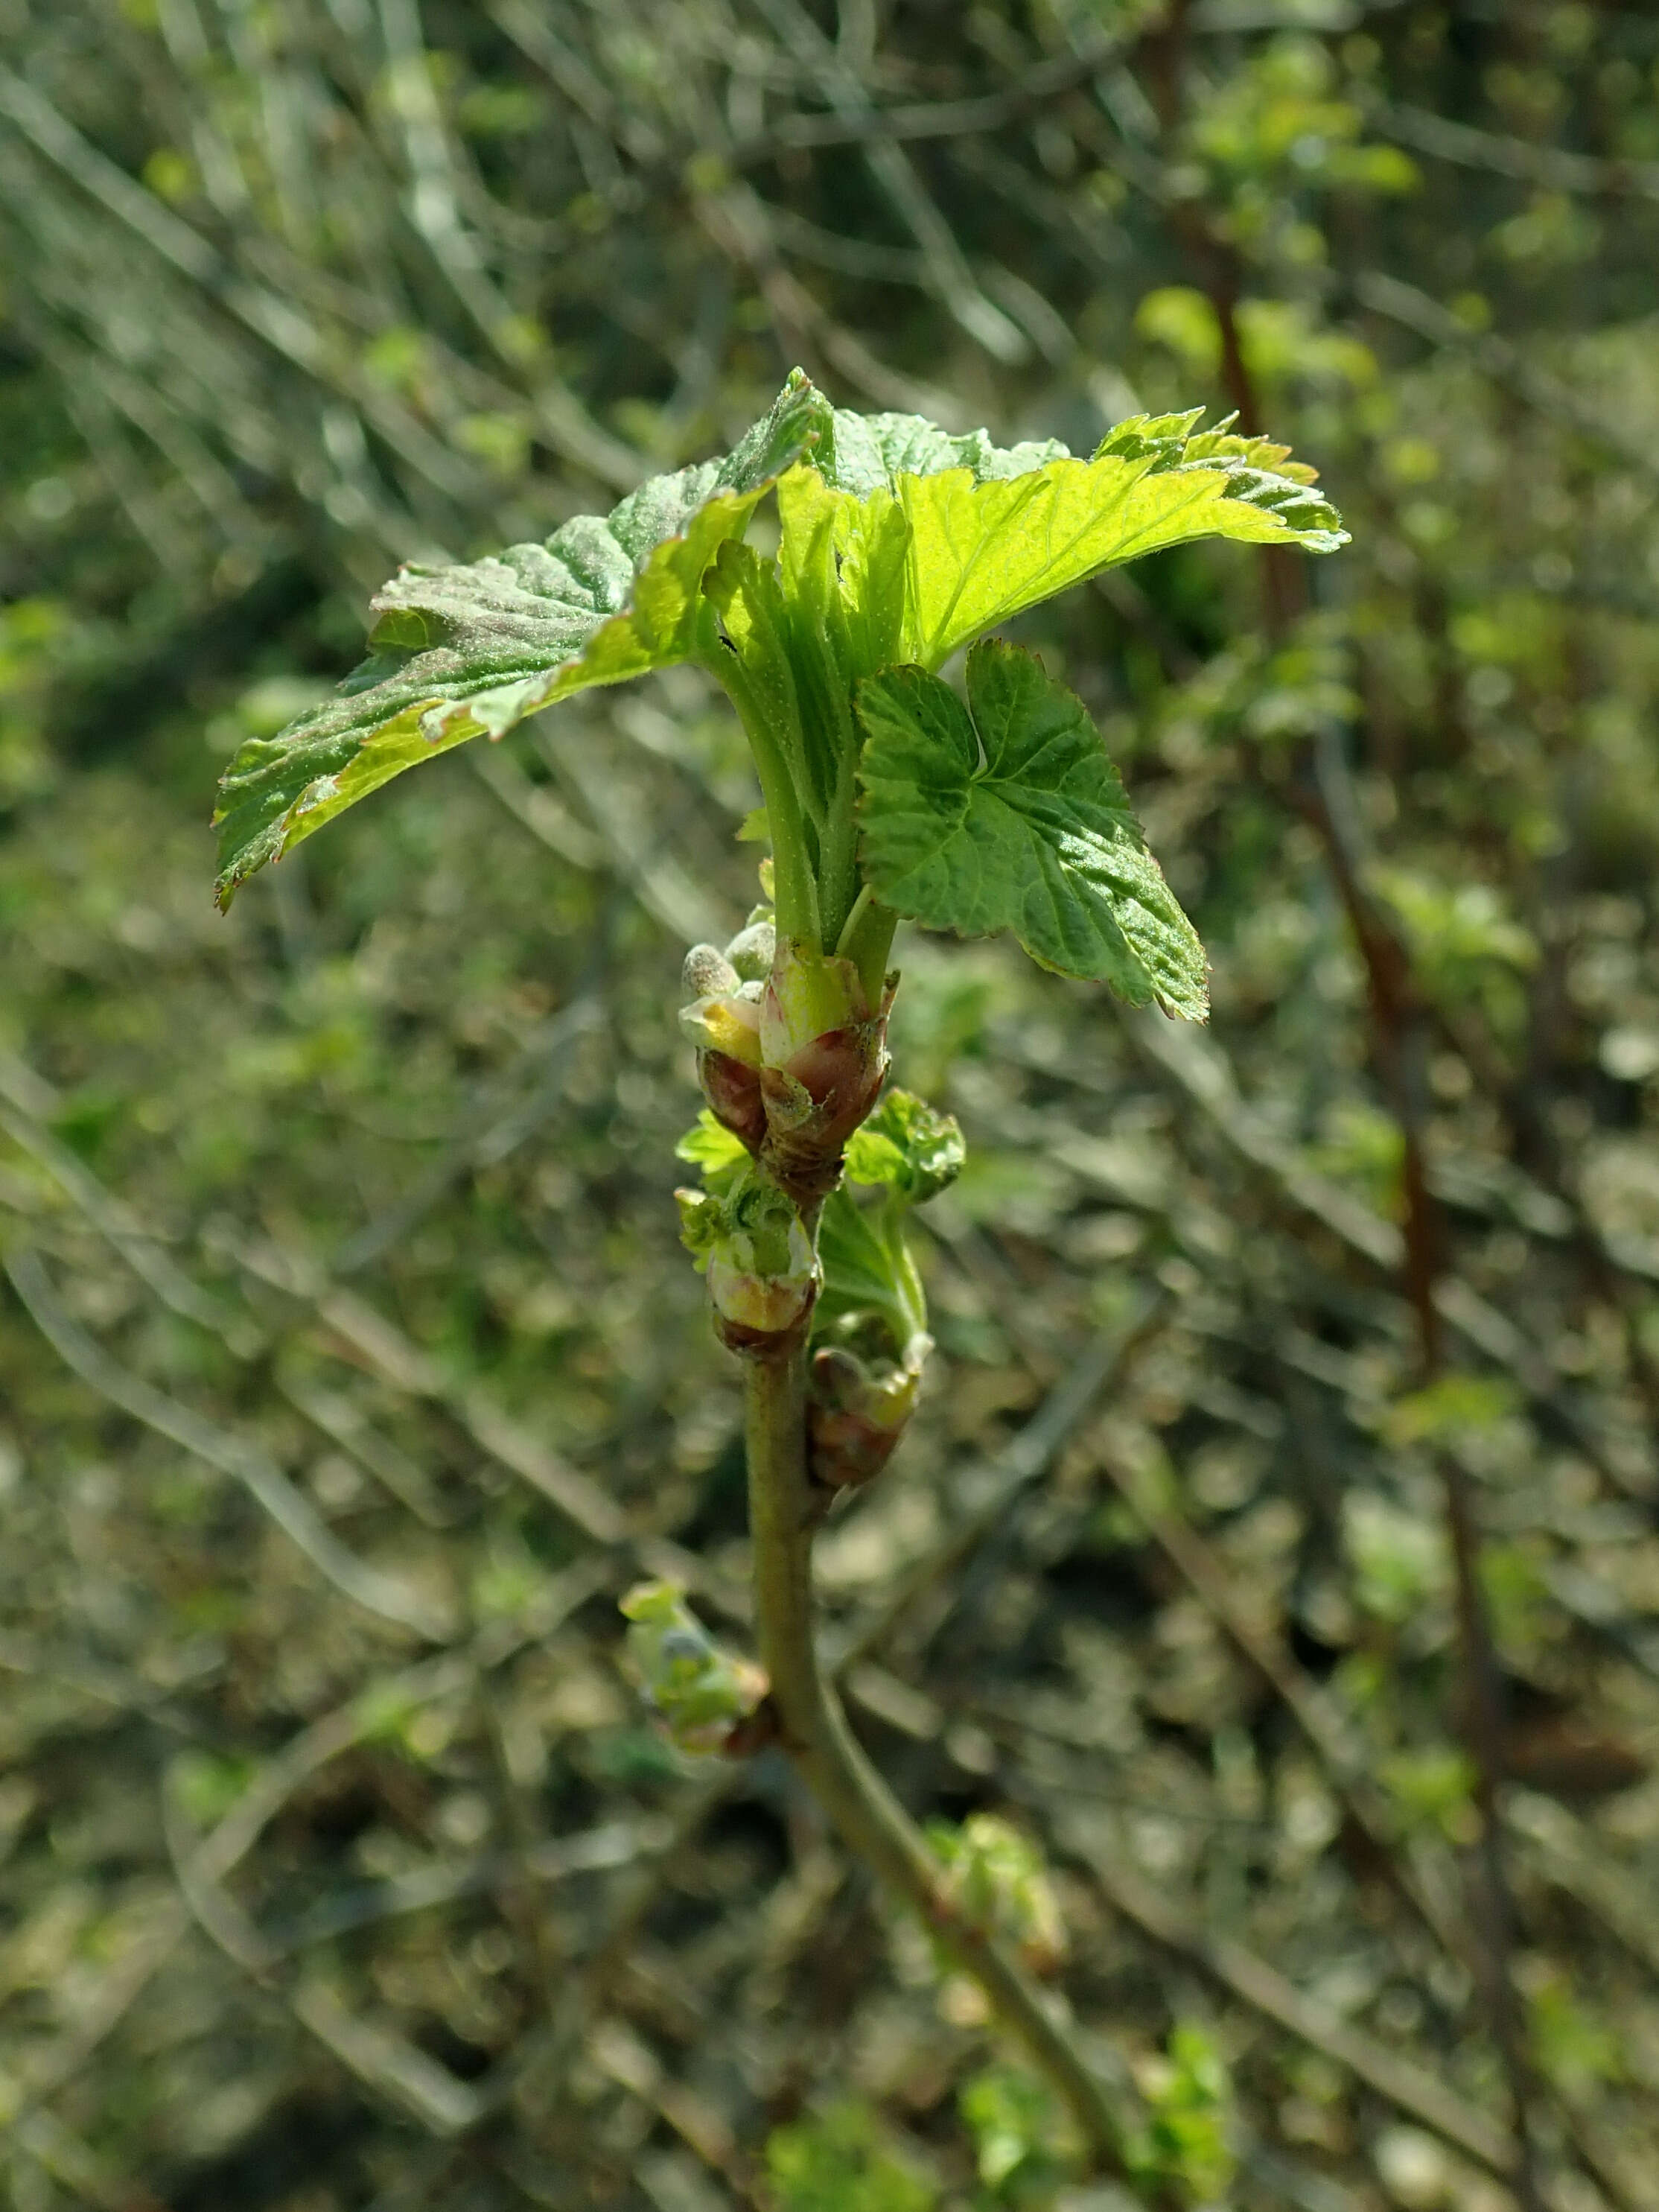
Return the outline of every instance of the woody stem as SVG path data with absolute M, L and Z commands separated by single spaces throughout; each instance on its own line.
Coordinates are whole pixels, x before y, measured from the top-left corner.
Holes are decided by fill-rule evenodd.
M 843 1842 L 890 1893 L 915 1911 L 956 1966 L 978 1984 L 999 2021 L 1070 2107 L 1098 2171 L 1120 2176 L 1125 2172 L 1120 2125 L 1107 2095 L 1043 1993 L 1004 1942 L 965 1919 L 944 1884 L 941 1869 L 921 1834 L 859 1747 L 835 1692 L 820 1670 L 814 1639 L 811 1544 L 814 1510 L 806 1457 L 806 1351 L 804 1341 L 775 1356 L 746 1362 L 746 1413 L 750 1511 L 759 1649 L 787 1753 Z

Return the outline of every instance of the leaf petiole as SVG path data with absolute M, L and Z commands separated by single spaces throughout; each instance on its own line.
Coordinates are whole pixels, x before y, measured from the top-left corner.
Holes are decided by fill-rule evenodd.
M 836 945 L 838 956 L 854 961 L 868 1001 L 873 1006 L 879 1003 L 883 992 L 892 943 L 899 917 L 894 910 L 878 901 L 870 884 L 862 887 Z
M 850 957 L 849 948 L 865 915 L 873 902 L 873 892 L 870 884 L 866 884 L 861 887 L 842 928 L 834 949 L 836 957 Z
M 771 727 L 750 677 L 737 655 L 712 641 L 704 642 L 696 658 L 726 691 L 738 715 L 749 743 L 761 786 L 773 847 L 777 924 L 780 935 L 823 951 L 821 913 L 816 871 L 791 760 Z

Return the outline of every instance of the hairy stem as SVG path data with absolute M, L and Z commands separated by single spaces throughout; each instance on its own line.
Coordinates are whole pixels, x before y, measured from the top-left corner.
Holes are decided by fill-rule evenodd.
M 820 1672 L 812 1628 L 811 1536 L 813 1510 L 806 1464 L 805 1350 L 803 1344 L 781 1357 L 747 1364 L 746 1401 L 750 1510 L 760 1656 L 768 1670 L 785 1747 L 842 1840 L 890 1893 L 910 1905 L 958 1967 L 980 1984 L 997 2018 L 1070 2107 L 1099 2171 L 1122 2173 L 1120 2126 L 1106 2094 L 1036 1985 L 1006 1945 L 965 1921 L 944 1888 L 939 1866 L 923 1838 L 855 1741 L 833 1688 Z
M 817 884 L 793 764 L 779 741 L 737 655 L 714 643 L 705 646 L 702 663 L 722 686 L 737 711 L 750 747 L 766 809 L 773 849 L 776 912 L 780 933 L 823 950 Z
M 866 884 L 860 892 L 836 945 L 836 953 L 854 960 L 872 1009 L 880 1005 L 886 969 L 898 918 L 892 909 L 877 902 Z

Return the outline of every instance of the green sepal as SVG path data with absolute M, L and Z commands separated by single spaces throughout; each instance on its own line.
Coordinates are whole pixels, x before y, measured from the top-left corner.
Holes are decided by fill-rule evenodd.
M 1067 975 L 1103 981 L 1131 1006 L 1155 1002 L 1170 1013 L 1201 1020 L 1208 1011 L 1204 949 L 1147 848 L 1118 775 L 1081 700 L 1048 678 L 1036 657 L 1000 641 L 982 641 L 968 654 L 966 706 L 948 684 L 920 666 L 898 667 L 860 685 L 857 710 L 867 737 L 860 764 L 863 870 L 878 898 L 903 916 L 969 937 L 1010 928 L 1039 963 Z

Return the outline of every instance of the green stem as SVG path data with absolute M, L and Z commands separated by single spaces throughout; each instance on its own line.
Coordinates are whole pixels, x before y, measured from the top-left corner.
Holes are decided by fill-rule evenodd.
M 792 764 L 768 724 L 761 705 L 736 655 L 714 643 L 699 656 L 704 667 L 725 690 L 742 722 L 760 781 L 772 841 L 775 881 L 775 908 L 780 934 L 823 950 L 821 918 L 816 876 Z
M 854 961 L 872 1009 L 879 1006 L 898 915 L 876 901 L 868 884 L 862 888 L 836 944 L 836 953 Z
M 848 957 L 848 948 L 865 915 L 873 900 L 873 892 L 867 884 L 861 887 L 840 930 L 834 950 L 836 957 Z
M 857 744 L 849 730 L 847 733 L 835 788 L 821 826 L 819 880 L 826 933 L 843 937 L 863 897 L 856 861 L 857 827 L 855 814 Z
M 944 1887 L 939 1865 L 921 1835 L 858 1746 L 833 1688 L 820 1673 L 812 1630 L 811 1534 L 813 1510 L 806 1462 L 806 1347 L 801 1345 L 780 1358 L 747 1362 L 745 1385 L 750 1504 L 758 1642 L 787 1749 L 840 1836 L 887 1891 L 915 1910 L 957 1966 L 979 1984 L 998 2019 L 1070 2107 L 1099 2171 L 1124 2173 L 1120 2127 L 1105 2092 L 1033 1980 L 1005 1944 L 963 1919 Z

